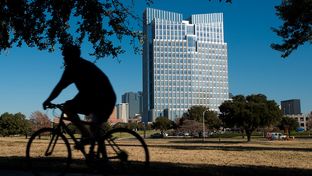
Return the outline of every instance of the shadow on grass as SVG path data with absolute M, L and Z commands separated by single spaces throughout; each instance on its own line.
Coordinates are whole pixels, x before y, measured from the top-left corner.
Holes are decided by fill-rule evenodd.
M 233 151 L 276 151 L 287 151 L 306 152 L 312 152 L 312 148 L 300 148 L 282 147 L 266 147 L 248 146 L 230 146 L 212 145 L 207 146 L 189 145 L 185 146 L 179 145 L 148 145 L 148 147 L 163 148 L 179 149 L 186 150 L 214 150 Z
M 264 175 L 267 176 L 312 176 L 312 169 L 281 168 L 272 167 L 256 166 L 221 166 L 205 164 L 179 164 L 173 163 L 155 162 L 151 162 L 149 169 L 145 170 L 131 170 L 126 173 L 124 172 L 118 173 L 117 175 L 134 175 L 139 176 L 143 175 L 154 176 L 161 176 L 165 175 L 176 176 L 186 175 L 215 176 L 260 176 Z M 24 157 L 0 157 L 0 176 L 1 174 L 1 170 L 12 170 L 27 171 L 28 169 Z M 68 171 L 71 173 L 90 173 L 90 169 L 87 168 L 84 163 L 79 160 L 78 161 L 74 160 L 75 163 L 80 163 L 81 167 L 74 166 Z M 53 172 L 53 169 L 57 169 L 52 166 L 47 169 L 47 172 Z M 108 174 L 111 175 L 115 175 L 117 174 Z
M 245 140 L 223 140 L 223 139 L 219 141 L 218 138 L 213 138 L 213 140 L 211 140 L 212 138 L 207 139 L 207 137 L 204 142 L 202 138 L 184 138 L 183 140 L 179 139 L 181 140 L 173 140 L 169 142 L 172 143 L 184 143 L 182 144 L 189 143 L 198 143 L 200 144 L 205 143 L 209 144 L 210 143 L 227 144 L 245 144 L 248 142 Z
M 308 152 L 312 152 L 312 148 L 306 148 L 286 147 L 282 147 L 276 146 L 278 147 L 262 146 L 244 146 L 244 145 L 249 143 L 245 141 L 234 141 L 236 140 L 228 141 L 212 141 L 192 140 L 188 140 L 190 141 L 184 140 L 179 140 L 177 141 L 172 141 L 167 145 L 157 145 L 149 144 L 148 147 L 163 148 L 181 149 L 184 150 L 213 150 L 234 151 L 265 151 L 263 150 L 272 151 L 287 151 Z M 236 146 L 226 145 L 229 144 L 241 144 L 240 146 Z M 181 144 L 186 144 L 187 142 L 187 145 L 180 145 Z M 198 145 L 198 144 L 202 144 L 203 145 Z M 175 144 L 179 144 L 179 145 L 175 145 Z

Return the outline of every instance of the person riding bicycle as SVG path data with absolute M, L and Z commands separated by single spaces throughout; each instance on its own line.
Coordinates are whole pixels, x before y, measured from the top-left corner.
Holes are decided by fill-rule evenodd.
M 71 84 L 74 83 L 78 90 L 77 95 L 72 99 L 65 102 L 63 107 L 65 113 L 70 119 L 78 128 L 81 132 L 83 136 L 90 136 L 85 130 L 78 115 L 78 114 L 91 115 L 92 124 L 91 126 L 96 129 L 91 129 L 91 133 L 93 133 L 93 138 L 96 134 L 97 130 L 103 123 L 107 121 L 113 110 L 116 102 L 116 96 L 113 88 L 110 82 L 108 77 L 94 64 L 80 57 L 81 54 L 80 47 L 75 45 L 69 44 L 65 44 L 62 49 L 62 53 L 64 61 L 65 69 L 61 78 L 51 93 L 49 97 L 45 100 L 43 104 L 43 108 L 46 109 L 51 103 L 62 91 L 64 89 Z

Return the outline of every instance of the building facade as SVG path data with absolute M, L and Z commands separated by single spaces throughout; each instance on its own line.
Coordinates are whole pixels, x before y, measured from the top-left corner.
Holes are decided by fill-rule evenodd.
M 228 68 L 227 45 L 224 41 L 223 14 L 219 13 L 193 15 L 187 20 L 183 20 L 182 14 L 150 8 L 147 8 L 143 15 L 143 31 L 144 35 L 143 56 L 143 121 L 153 121 L 159 116 L 167 116 L 171 120 L 181 117 L 191 106 L 198 105 L 202 105 L 207 107 L 212 110 L 218 111 L 218 106 L 229 97 L 228 87 Z
M 128 122 L 129 118 L 129 108 L 128 103 L 119 103 L 121 104 L 117 104 L 116 107 L 116 112 L 117 120 L 120 122 Z
M 281 101 L 281 110 L 284 116 L 285 115 L 287 117 L 292 118 L 298 121 L 299 127 L 305 130 L 307 130 L 307 120 L 308 120 L 307 116 L 303 115 L 301 111 L 301 108 L 300 99 L 291 99 L 289 100 L 285 100 Z
M 132 118 L 140 114 L 141 116 L 142 114 L 142 92 L 136 92 L 138 93 L 132 92 L 128 92 L 122 95 L 122 103 L 128 103 L 129 109 L 129 118 Z
M 297 120 L 299 127 L 300 128 L 301 128 L 306 131 L 307 129 L 307 122 L 308 118 L 302 114 L 295 114 L 291 115 L 286 115 L 286 117 L 292 118 L 296 120 Z
M 283 114 L 286 115 L 296 115 L 301 114 L 301 110 L 300 99 L 290 99 L 292 100 L 287 100 L 281 101 L 281 109 Z

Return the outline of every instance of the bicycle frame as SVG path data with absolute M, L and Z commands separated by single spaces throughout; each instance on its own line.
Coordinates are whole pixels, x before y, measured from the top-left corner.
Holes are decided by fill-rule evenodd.
M 55 127 L 53 127 L 56 132 L 54 133 L 52 137 L 49 145 L 45 154 L 47 156 L 52 153 L 55 146 L 57 139 L 58 141 L 59 134 L 68 134 L 70 138 L 66 137 L 67 139 L 71 138 L 73 141 L 75 146 L 79 146 L 83 145 L 81 144 L 80 143 L 71 131 L 67 126 L 64 121 L 65 115 L 61 106 L 55 106 L 62 111 L 61 116 L 60 114 L 59 124 Z M 98 158 L 101 152 L 104 156 L 106 154 L 105 147 L 106 146 L 101 145 L 100 144 L 96 155 Z M 80 150 L 86 159 L 87 154 L 84 147 L 77 147 L 76 149 Z M 96 141 L 95 141 L 93 142 L 92 142 L 90 147 L 90 151 L 92 151 L 94 150 Z M 81 121 L 82 124 L 89 125 L 91 126 L 92 124 L 88 122 L 84 121 Z M 55 142 L 53 143 L 54 138 L 55 138 Z M 51 147 L 51 151 L 49 153 L 49 151 Z M 112 144 L 110 143 L 110 145 L 114 145 Z M 69 121 L 71 121 L 70 118 Z M 75 124 L 74 125 L 77 127 Z
M 29 161 L 30 167 L 34 174 L 38 174 L 42 171 L 44 176 L 45 171 L 40 168 L 45 165 L 39 159 L 49 158 L 46 163 L 53 162 L 54 157 L 61 158 L 59 173 L 63 174 L 66 173 L 72 161 L 72 152 L 71 148 L 73 147 L 81 152 L 85 159 L 86 164 L 90 167 L 104 173 L 107 171 L 112 172 L 117 172 L 122 168 L 122 170 L 138 163 L 143 163 L 142 167 L 145 168 L 149 166 L 149 155 L 146 143 L 145 143 L 143 138 L 140 137 L 140 135 L 133 131 L 125 128 L 118 128 L 110 130 L 100 129 L 96 129 L 97 133 L 94 138 L 91 134 L 89 139 L 91 143 L 87 143 L 88 147 L 86 147 L 82 139 L 81 141 L 68 126 L 65 120 L 71 121 L 71 119 L 67 117 L 63 110 L 63 105 L 52 105 L 47 108 L 58 109 L 61 111 L 59 123 L 54 125 L 52 128 L 44 128 L 40 129 L 33 134 L 27 144 L 26 151 L 26 157 Z M 139 147 L 143 157 L 136 158 L 138 156 L 132 157 L 130 156 L 132 143 L 128 144 L 124 144 L 117 135 L 121 133 L 130 135 L 131 139 L 133 138 Z M 92 128 L 93 123 L 86 121 L 81 121 L 82 125 L 75 123 L 74 126 L 78 128 L 82 132 L 83 128 L 89 128 L 84 125 L 91 125 L 90 127 Z M 41 139 L 40 138 L 41 135 L 50 136 L 48 140 L 36 142 Z M 62 153 L 65 146 L 67 153 L 64 159 Z M 35 145 L 36 146 L 42 151 L 37 154 Z M 103 166 L 107 166 L 103 171 Z M 97 127 L 95 123 L 93 128 Z M 44 144 L 46 148 L 41 147 Z M 70 138 L 72 141 L 69 143 Z M 36 170 L 37 167 L 40 170 Z M 102 130 L 101 132 L 97 130 Z
M 66 125 L 64 121 L 65 115 L 65 114 L 61 108 L 59 108 L 62 112 L 59 120 L 59 124 L 52 128 L 56 131 L 52 134 L 51 140 L 45 153 L 46 156 L 51 155 L 53 151 L 59 136 L 59 134 L 68 134 L 70 138 L 66 137 L 67 139 L 71 138 L 73 140 L 74 144 L 74 145 L 78 146 L 79 145 L 79 141 L 77 139 L 71 131 Z M 78 151 L 79 149 L 86 158 L 87 153 L 85 151 L 83 146 L 82 148 L 78 148 Z

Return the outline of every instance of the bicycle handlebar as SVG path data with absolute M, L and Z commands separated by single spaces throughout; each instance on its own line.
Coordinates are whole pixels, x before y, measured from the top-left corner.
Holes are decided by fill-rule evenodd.
M 51 103 L 49 104 L 44 108 L 51 109 L 58 109 L 56 108 L 63 110 L 63 108 L 64 104 L 55 104 Z
M 62 104 L 56 104 L 50 103 L 44 107 L 47 109 L 58 109 L 62 111 L 63 113 L 64 111 L 64 103 Z M 80 120 L 80 122 L 84 123 L 82 124 L 91 125 L 92 123 L 92 122 L 84 120 Z M 67 115 L 66 117 L 68 118 Z

